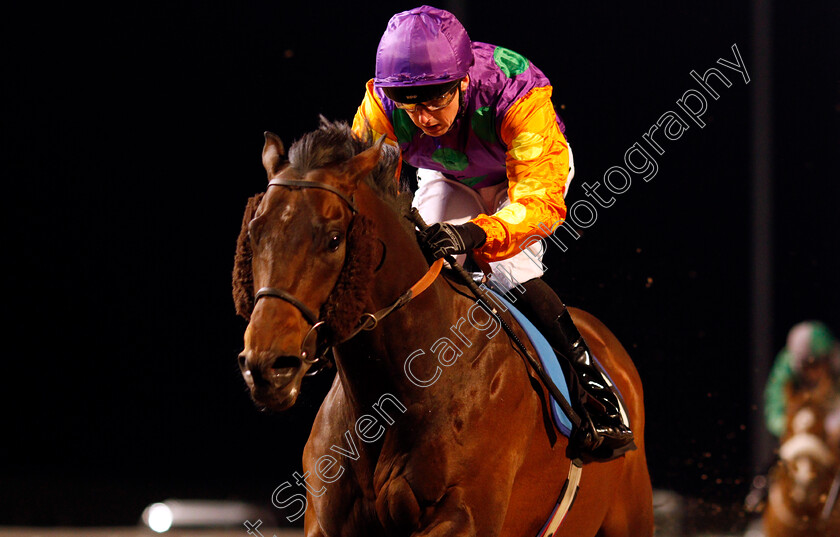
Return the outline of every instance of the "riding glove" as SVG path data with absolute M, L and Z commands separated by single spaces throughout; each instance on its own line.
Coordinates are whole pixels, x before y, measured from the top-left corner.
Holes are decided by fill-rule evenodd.
M 471 222 L 459 225 L 444 223 L 437 223 L 430 226 L 424 231 L 419 233 L 419 240 L 422 246 L 435 258 L 466 253 L 483 245 L 486 240 L 486 234 L 482 228 Z

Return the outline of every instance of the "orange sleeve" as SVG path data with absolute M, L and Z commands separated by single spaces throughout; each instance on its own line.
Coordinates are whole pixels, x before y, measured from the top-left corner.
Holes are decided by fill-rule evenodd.
M 374 91 L 373 80 L 371 79 L 366 85 L 366 89 L 365 96 L 355 115 L 352 125 L 352 131 L 358 136 L 363 137 L 370 133 L 375 141 L 384 134 L 387 142 L 393 145 L 397 145 L 397 140 L 393 126 L 389 120 L 381 101 Z
M 386 143 L 398 147 L 397 138 L 392 124 L 388 118 L 381 101 L 374 91 L 373 78 L 366 83 L 365 96 L 354 117 L 351 129 L 358 136 L 364 139 L 369 133 L 374 141 L 382 135 L 386 135 Z M 402 163 L 400 158 L 394 175 L 398 181 L 401 173 Z
M 502 140 L 506 147 L 506 169 L 508 180 L 508 194 L 511 204 L 490 216 L 480 215 L 472 220 L 486 232 L 487 239 L 484 245 L 475 251 L 479 258 L 485 261 L 498 261 L 517 255 L 535 234 L 545 238 L 546 232 L 538 226 L 542 223 L 546 229 L 552 231 L 564 221 L 566 216 L 566 207 L 563 194 L 569 171 L 568 144 L 557 123 L 555 111 L 550 99 L 552 90 L 551 85 L 533 89 L 510 107 L 502 122 L 500 132 Z

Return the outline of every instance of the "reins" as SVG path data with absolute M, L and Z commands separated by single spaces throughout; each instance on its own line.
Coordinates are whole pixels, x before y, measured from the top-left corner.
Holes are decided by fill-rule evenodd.
M 451 256 L 446 256 L 445 258 L 455 273 L 460 277 L 476 298 L 485 308 L 500 324 L 522 355 L 534 369 L 550 393 L 570 419 L 576 429 L 580 430 L 582 420 L 563 396 L 538 359 L 531 354 L 514 331 L 501 317 L 495 307 L 489 306 L 495 302 L 487 296 L 487 292 L 475 282 L 469 273 Z M 411 212 L 407 216 L 421 231 L 428 227 L 416 208 L 412 208 Z
M 396 300 L 391 304 L 381 309 L 374 313 L 363 313 L 360 322 L 360 326 L 351 333 L 352 334 L 336 344 L 340 344 L 353 338 L 360 332 L 364 330 L 373 330 L 383 318 L 387 317 L 389 314 L 407 304 L 410 300 L 419 295 L 431 285 L 440 273 L 443 265 L 443 259 L 437 259 L 430 267 L 424 276 L 413 285 Z
M 313 336 L 317 338 L 317 330 L 326 323 L 310 308 L 286 290 L 270 287 L 264 287 L 255 292 L 254 307 L 261 298 L 271 297 L 283 300 L 295 307 L 311 326 L 301 343 L 299 358 L 305 363 L 311 366 L 330 361 L 326 358 L 327 350 L 351 339 L 363 331 L 370 331 L 377 327 L 380 321 L 428 289 L 440 273 L 444 260 L 439 258 L 430 267 L 424 276 L 414 284 L 391 304 L 373 313 L 362 313 L 358 325 L 350 334 L 339 341 L 334 341 L 319 347 L 316 338 L 314 352 L 310 352 L 311 340 Z M 333 193 L 345 202 L 355 217 L 359 212 L 353 199 L 329 184 L 313 181 L 295 180 L 276 177 L 269 181 L 268 187 L 275 186 L 285 186 L 301 188 L 317 188 Z M 322 368 L 318 367 L 307 375 L 318 373 Z
M 509 325 L 501 317 L 495 307 L 489 306 L 495 302 L 488 300 L 487 292 L 481 286 L 477 285 L 470 274 L 450 255 L 445 258 L 453 270 L 463 281 L 486 311 L 498 321 L 517 348 L 521 354 L 536 372 L 552 397 L 567 415 L 572 423 L 577 434 L 581 434 L 582 428 L 582 420 L 563 396 L 538 359 L 531 354 Z M 552 537 L 560 526 L 574 503 L 578 492 L 582 474 L 583 462 L 576 450 L 572 451 L 574 443 L 570 438 L 569 449 L 570 465 L 568 475 L 563 485 L 556 504 L 547 522 L 537 537 Z M 406 217 L 411 221 L 422 231 L 428 227 L 417 209 L 413 208 Z M 440 258 L 436 261 L 442 261 L 444 258 Z
M 536 372 L 551 395 L 569 418 L 577 431 L 582 429 L 582 420 L 562 394 L 537 358 L 532 355 L 513 330 L 500 316 L 486 293 L 456 261 L 451 255 L 435 261 L 424 276 L 391 304 L 373 313 L 363 313 L 356 328 L 346 337 L 340 341 L 333 341 L 319 349 L 316 340 L 313 355 L 310 358 L 310 338 L 317 335 L 317 331 L 325 322 L 308 307 L 286 290 L 269 287 L 264 287 L 256 291 L 254 305 L 262 298 L 271 297 L 283 300 L 297 308 L 312 327 L 303 339 L 300 351 L 300 359 L 311 366 L 325 359 L 326 353 L 330 348 L 350 340 L 361 332 L 372 330 L 377 327 L 380 321 L 396 310 L 402 307 L 429 287 L 439 274 L 445 259 L 454 271 L 494 318 L 498 321 L 522 355 Z M 353 199 L 333 186 L 321 182 L 289 179 L 275 177 L 269 181 L 268 187 L 275 186 L 284 186 L 302 188 L 317 188 L 333 193 L 345 202 L 355 217 L 359 212 Z M 426 229 L 427 225 L 415 207 L 406 216 L 420 231 Z
M 488 312 L 498 321 L 524 358 L 536 372 L 551 395 L 567 415 L 577 431 L 581 430 L 582 420 L 563 396 L 538 359 L 532 355 L 513 330 L 501 317 L 487 294 L 455 260 L 451 255 L 435 260 L 425 274 L 391 304 L 373 313 L 362 313 L 357 326 L 351 333 L 340 341 L 333 341 L 319 349 L 317 341 L 317 330 L 326 323 L 308 307 L 286 290 L 269 287 L 260 288 L 255 294 L 254 305 L 262 298 L 278 298 L 296 307 L 311 326 L 301 344 L 299 358 L 311 367 L 331 363 L 326 354 L 330 348 L 350 340 L 361 332 L 375 329 L 383 319 L 406 304 L 429 288 L 439 275 L 445 260 Z M 582 473 L 582 462 L 575 453 L 570 462 L 569 472 L 554 510 L 540 535 L 553 535 L 564 519 L 576 498 Z M 268 186 L 284 186 L 302 188 L 317 188 L 333 193 L 345 202 L 355 217 L 359 212 L 352 198 L 328 184 L 312 181 L 284 179 L 276 177 L 270 181 Z M 421 231 L 427 227 L 417 209 L 413 208 L 406 216 Z M 311 358 L 309 353 L 310 339 L 316 337 Z M 316 374 L 324 367 L 316 367 L 306 375 Z

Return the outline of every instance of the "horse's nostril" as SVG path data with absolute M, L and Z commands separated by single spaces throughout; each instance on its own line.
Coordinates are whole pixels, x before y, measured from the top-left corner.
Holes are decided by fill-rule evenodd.
M 240 369 L 240 370 L 245 371 L 247 368 L 247 362 L 246 357 L 243 353 L 238 356 L 238 362 Z
M 274 369 L 296 368 L 300 366 L 300 358 L 296 356 L 284 355 L 286 356 L 280 356 L 276 358 L 271 367 Z

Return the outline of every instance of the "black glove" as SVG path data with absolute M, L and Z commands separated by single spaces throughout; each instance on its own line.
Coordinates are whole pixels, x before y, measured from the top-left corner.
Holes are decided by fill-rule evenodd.
M 437 223 L 430 226 L 424 231 L 419 233 L 419 239 L 421 246 L 435 258 L 466 253 L 483 245 L 486 240 L 486 234 L 482 228 L 471 222 L 460 225 L 454 225 L 446 223 Z

